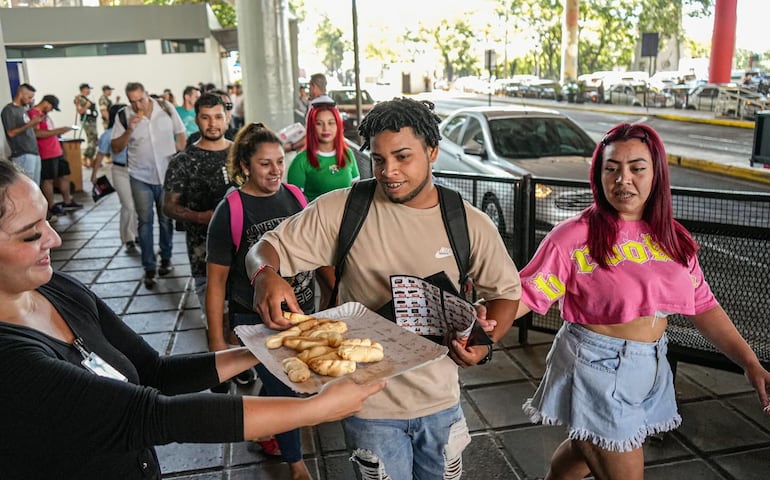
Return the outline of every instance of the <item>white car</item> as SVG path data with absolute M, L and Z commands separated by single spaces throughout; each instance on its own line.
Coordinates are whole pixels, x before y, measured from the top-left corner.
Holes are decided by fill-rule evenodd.
M 433 168 L 434 172 L 457 172 L 505 178 L 519 178 L 528 174 L 542 178 L 588 181 L 591 157 L 596 144 L 585 131 L 566 116 L 554 110 L 519 106 L 504 107 L 471 107 L 458 110 L 448 116 L 440 125 L 441 140 L 439 144 L 439 154 Z M 475 190 L 471 181 L 438 175 L 437 182 L 452 187 L 490 216 L 502 234 L 510 234 L 514 227 L 514 193 L 512 184 L 477 181 Z M 535 188 L 536 206 L 535 222 L 544 226 L 551 226 L 578 213 L 593 202 L 590 190 L 584 187 L 572 187 L 538 184 Z

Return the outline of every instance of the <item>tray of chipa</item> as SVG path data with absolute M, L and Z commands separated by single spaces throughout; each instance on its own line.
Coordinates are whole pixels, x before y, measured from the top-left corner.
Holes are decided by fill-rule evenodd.
M 366 383 L 380 379 L 393 377 L 440 360 L 448 353 L 447 348 L 406 330 L 355 301 L 311 315 L 303 315 L 284 312 L 284 317 L 290 320 L 294 326 L 284 331 L 272 330 L 263 325 L 243 325 L 235 327 L 235 332 L 244 344 L 263 364 L 270 372 L 295 391 L 304 394 L 318 393 L 324 384 L 342 376 L 349 376 L 359 383 Z

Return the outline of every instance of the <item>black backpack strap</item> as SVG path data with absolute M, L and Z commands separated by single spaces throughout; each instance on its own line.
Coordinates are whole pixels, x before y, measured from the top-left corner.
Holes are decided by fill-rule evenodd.
M 376 190 L 377 183 L 375 179 L 368 179 L 353 184 L 345 205 L 337 242 L 337 251 L 335 257 L 335 281 L 327 308 L 336 306 L 340 280 L 343 274 L 347 255 L 361 229 L 366 218 Z
M 123 107 L 117 112 L 118 118 L 120 122 L 124 129 L 125 130 L 127 130 L 127 124 L 128 126 L 127 120 L 126 107 Z
M 459 282 L 461 295 L 465 286 L 470 266 L 470 256 L 471 252 L 466 213 L 462 196 L 456 191 L 436 184 L 438 195 L 442 218 L 460 274 Z

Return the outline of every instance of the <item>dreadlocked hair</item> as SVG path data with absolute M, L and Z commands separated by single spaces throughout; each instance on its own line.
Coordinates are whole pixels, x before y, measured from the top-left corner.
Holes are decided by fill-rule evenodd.
M 227 161 L 227 167 L 228 175 L 233 182 L 238 185 L 242 185 L 246 182 L 247 177 L 244 171 L 243 165 L 248 165 L 251 158 L 258 150 L 262 144 L 268 143 L 282 145 L 282 144 L 277 134 L 261 123 L 253 123 L 243 126 L 236 135 L 230 148 Z
M 359 126 L 359 133 L 363 140 L 360 150 L 363 151 L 370 148 L 370 138 L 383 131 L 399 132 L 401 128 L 410 127 L 416 136 L 422 139 L 428 147 L 438 147 L 440 136 L 438 126 L 441 120 L 434 112 L 434 104 L 426 100 L 415 100 L 404 97 L 379 103 L 366 115 Z

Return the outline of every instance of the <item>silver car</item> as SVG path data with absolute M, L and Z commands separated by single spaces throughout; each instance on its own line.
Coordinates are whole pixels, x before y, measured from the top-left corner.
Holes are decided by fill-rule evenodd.
M 433 167 L 434 171 L 471 173 L 499 177 L 521 177 L 530 173 L 533 177 L 588 181 L 591 156 L 596 144 L 585 131 L 566 116 L 554 110 L 530 107 L 511 106 L 507 107 L 471 107 L 458 110 L 447 117 L 440 125 L 441 137 L 438 158 Z M 513 214 L 514 194 L 512 185 L 489 182 L 478 182 L 475 193 L 471 183 L 460 179 L 439 177 L 436 181 L 458 190 L 466 199 L 477 202 L 477 206 L 490 216 L 502 234 L 510 234 L 514 226 Z M 591 192 L 586 188 L 576 188 L 536 184 L 536 222 L 545 226 L 551 226 L 580 212 L 592 202 Z

